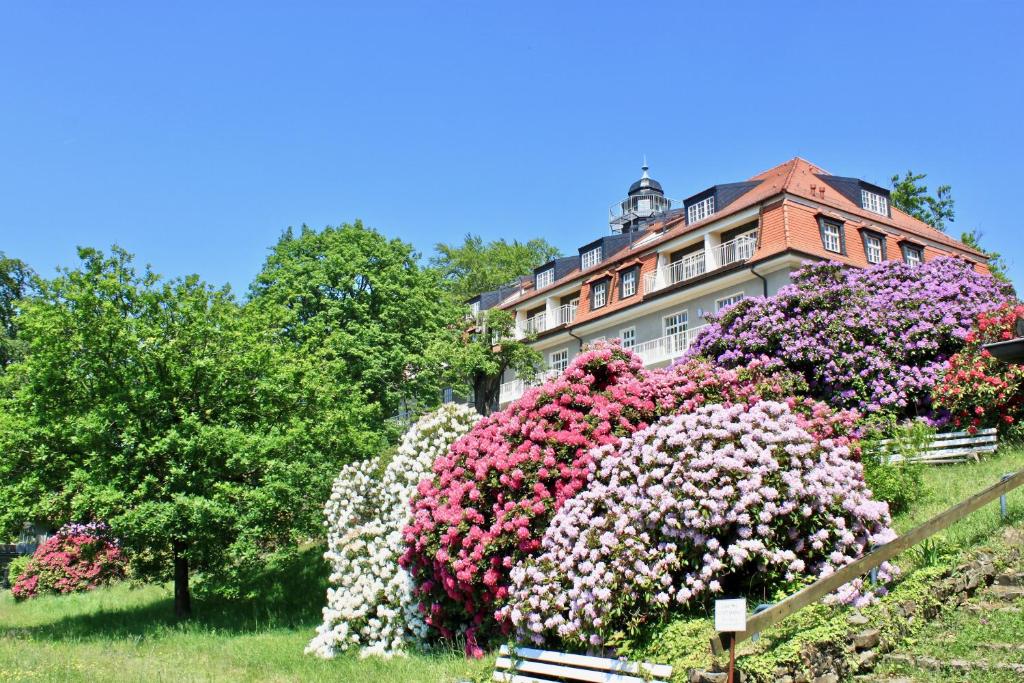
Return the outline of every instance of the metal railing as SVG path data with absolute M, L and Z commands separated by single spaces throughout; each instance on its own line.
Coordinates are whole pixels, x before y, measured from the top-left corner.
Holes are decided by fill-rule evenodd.
M 704 249 L 666 266 L 659 268 L 645 276 L 644 292 L 653 292 L 728 265 L 748 260 L 753 254 L 756 248 L 756 236 L 744 235 L 712 248 L 709 255 Z
M 554 310 L 551 315 L 546 311 L 526 319 L 518 327 L 519 331 L 525 335 L 530 335 L 537 334 L 561 325 L 571 324 L 575 319 L 578 306 L 578 302 L 563 305 Z
M 559 370 L 549 370 L 539 374 L 534 380 L 526 380 L 518 379 L 503 383 L 500 388 L 499 397 L 499 405 L 504 405 L 521 397 L 527 389 L 533 386 L 537 386 L 548 380 L 558 376 L 562 372 Z
M 641 358 L 646 366 L 652 365 L 660 362 L 669 361 L 683 355 L 706 325 L 658 338 L 635 346 L 632 351 Z

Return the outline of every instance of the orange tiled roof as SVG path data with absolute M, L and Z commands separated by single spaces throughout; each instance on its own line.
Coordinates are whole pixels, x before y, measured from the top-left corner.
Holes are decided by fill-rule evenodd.
M 800 157 L 795 158 L 752 176 L 748 181 L 758 183 L 705 219 L 688 225 L 683 213 L 653 224 L 636 238 L 636 243 L 643 242 L 642 249 L 627 248 L 608 261 L 601 262 L 583 271 L 577 268 L 546 287 L 528 293 L 500 305 L 504 307 L 515 306 L 548 290 L 560 287 L 586 273 L 593 276 L 602 271 L 613 270 L 626 261 L 641 259 L 646 263 L 648 254 L 663 243 L 773 198 L 788 195 L 809 199 L 824 207 L 838 210 L 858 218 L 847 222 L 858 236 L 847 238 L 847 256 L 838 258 L 856 265 L 867 266 L 857 228 L 876 226 L 887 226 L 907 235 L 940 244 L 960 253 L 983 261 L 979 265 L 984 268 L 985 255 L 921 221 L 895 208 L 891 208 L 891 216 L 879 215 L 861 208 L 819 177 L 832 175 L 823 169 Z M 762 211 L 762 228 L 758 246 L 751 263 L 791 248 L 825 258 L 837 258 L 836 254 L 826 252 L 821 244 L 816 221 L 807 218 L 816 215 L 816 210 L 789 201 L 783 202 L 779 211 Z M 891 235 L 886 240 L 890 257 L 898 250 L 899 238 Z M 929 259 L 945 252 L 926 244 L 925 257 Z

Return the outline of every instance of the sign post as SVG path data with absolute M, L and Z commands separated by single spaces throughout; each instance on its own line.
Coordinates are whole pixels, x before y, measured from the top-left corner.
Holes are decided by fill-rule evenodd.
M 729 642 L 730 657 L 728 673 L 728 683 L 735 683 L 735 646 L 736 642 L 735 633 L 743 633 L 746 629 L 746 599 L 731 599 L 715 600 L 715 630 L 720 633 L 730 633 Z

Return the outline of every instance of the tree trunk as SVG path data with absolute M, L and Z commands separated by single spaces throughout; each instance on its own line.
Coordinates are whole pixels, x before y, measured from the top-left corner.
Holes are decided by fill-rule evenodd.
M 188 559 L 185 553 L 186 545 L 180 542 L 174 542 L 173 546 L 174 564 L 174 609 L 176 618 L 188 618 L 191 614 L 191 601 L 189 587 L 189 570 Z
M 489 415 L 498 409 L 501 382 L 502 374 L 494 375 L 486 375 L 482 373 L 477 373 L 474 382 L 474 399 L 475 409 L 482 415 Z

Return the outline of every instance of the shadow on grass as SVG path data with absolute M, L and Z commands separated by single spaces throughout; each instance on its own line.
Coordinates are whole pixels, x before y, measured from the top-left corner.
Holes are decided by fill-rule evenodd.
M 169 585 L 159 592 L 151 591 L 149 600 L 124 586 L 110 589 L 123 591 L 124 605 L 110 607 L 110 600 L 97 601 L 95 610 L 56 618 L 48 623 L 16 630 L 17 634 L 39 639 L 62 640 L 125 639 L 141 641 L 175 633 L 213 633 L 235 634 L 263 632 L 280 629 L 308 629 L 311 633 L 320 622 L 326 592 L 328 570 L 322 558 L 322 547 L 314 547 L 303 551 L 290 561 L 269 565 L 259 575 L 252 577 L 249 587 L 262 597 L 256 600 L 235 600 L 202 595 L 202 590 L 193 596 L 193 615 L 187 620 L 177 620 L 173 613 L 173 592 Z M 66 598 L 50 598 L 59 601 Z

